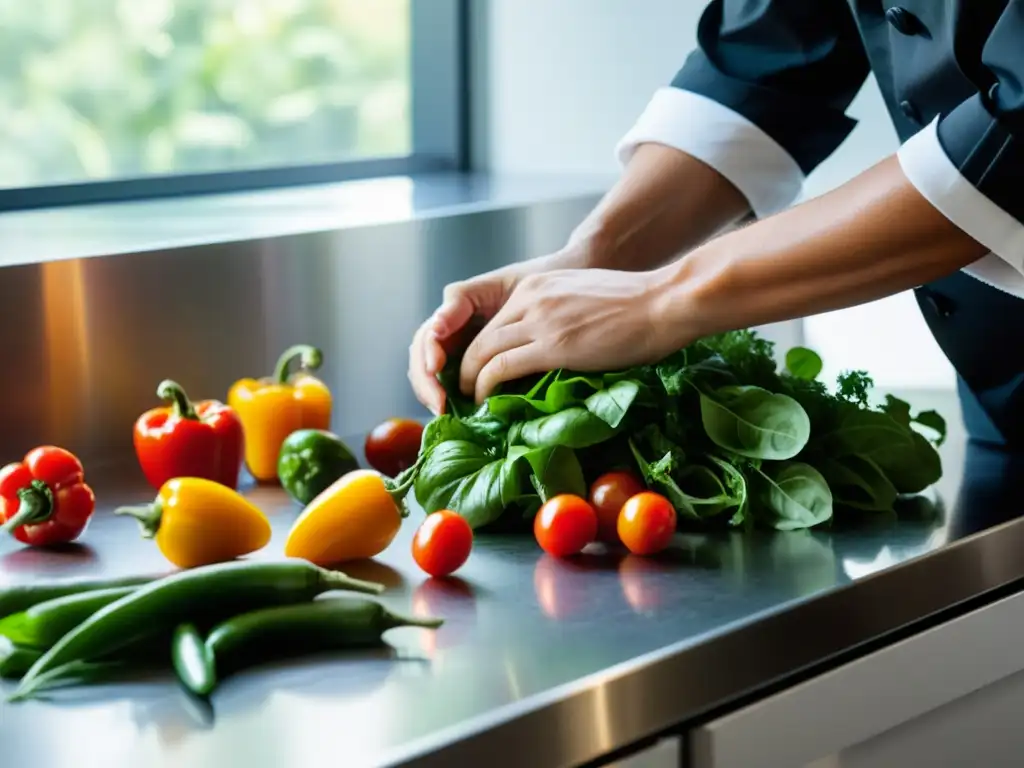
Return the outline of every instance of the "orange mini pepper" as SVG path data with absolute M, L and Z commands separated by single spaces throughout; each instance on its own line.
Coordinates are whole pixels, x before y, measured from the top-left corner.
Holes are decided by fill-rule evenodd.
M 238 381 L 231 388 L 228 395 L 228 404 L 237 414 L 243 425 L 245 444 L 245 461 L 250 473 L 259 481 L 277 480 L 278 459 L 282 443 L 293 432 L 300 429 L 329 429 L 332 406 L 332 396 L 326 385 L 308 372 L 318 369 L 322 362 L 322 353 L 318 348 L 307 345 L 296 345 L 287 349 L 279 359 L 272 377 L 257 380 L 249 378 Z M 290 364 L 299 357 L 302 370 L 289 374 Z

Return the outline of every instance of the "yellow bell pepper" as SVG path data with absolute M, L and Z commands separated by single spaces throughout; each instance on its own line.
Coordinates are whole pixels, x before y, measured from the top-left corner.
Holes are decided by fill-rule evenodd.
M 219 483 L 199 478 L 175 478 L 164 483 L 153 502 L 145 505 L 119 508 L 114 514 L 134 516 L 139 522 L 143 537 L 153 538 L 163 555 L 177 567 L 188 568 L 228 561 L 261 549 L 271 540 L 271 526 L 264 513 L 237 492 Z
M 399 530 L 403 516 L 392 492 L 386 485 L 381 474 L 373 470 L 360 469 L 347 473 L 313 499 L 294 523 L 285 543 L 285 556 L 303 558 L 319 566 L 375 557 L 388 547 Z
M 332 409 L 332 396 L 326 385 L 307 371 L 318 369 L 322 362 L 321 350 L 308 345 L 295 345 L 284 352 L 279 359 L 272 377 L 257 380 L 250 378 L 240 380 L 231 387 L 228 396 L 228 404 L 238 415 L 242 423 L 245 436 L 245 461 L 250 473 L 260 482 L 276 481 L 279 452 L 283 442 L 293 432 L 300 429 L 329 429 Z M 289 366 L 294 359 L 300 357 L 303 370 L 289 375 Z

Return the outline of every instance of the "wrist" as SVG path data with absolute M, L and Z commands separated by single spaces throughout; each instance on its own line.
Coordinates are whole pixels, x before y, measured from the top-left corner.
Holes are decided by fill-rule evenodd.
M 731 330 L 737 327 L 729 321 L 740 316 L 729 297 L 736 294 L 728 289 L 732 279 L 727 254 L 714 253 L 710 245 L 705 245 L 678 261 L 652 271 L 653 287 L 650 304 L 651 320 L 654 328 L 677 332 L 685 337 L 681 346 L 697 339 Z

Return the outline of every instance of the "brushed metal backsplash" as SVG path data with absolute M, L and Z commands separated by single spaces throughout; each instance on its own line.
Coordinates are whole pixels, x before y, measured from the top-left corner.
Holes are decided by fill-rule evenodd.
M 308 341 L 323 348 L 326 361 L 321 373 L 335 393 L 334 429 L 345 434 L 360 433 L 391 414 L 422 414 L 406 379 L 407 351 L 413 330 L 434 309 L 446 282 L 559 247 L 596 200 L 586 197 L 521 207 L 265 240 L 0 268 L 0 306 L 4 307 L 0 341 L 5 366 L 0 382 L 0 460 L 12 460 L 37 444 L 56 443 L 98 463 L 131 455 L 131 425 L 142 411 L 156 403 L 154 388 L 165 376 L 178 380 L 193 398 L 225 398 L 229 385 L 240 376 L 268 374 L 278 354 L 289 344 Z

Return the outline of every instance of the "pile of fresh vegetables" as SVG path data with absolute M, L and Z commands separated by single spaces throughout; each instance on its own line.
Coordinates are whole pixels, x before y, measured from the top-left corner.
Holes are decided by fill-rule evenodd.
M 834 392 L 817 380 L 823 364 L 815 352 L 801 347 L 790 350 L 780 371 L 773 344 L 749 329 L 702 339 L 656 364 L 605 373 L 581 373 L 560 369 L 507 384 L 478 408 L 457 392 L 457 358 L 441 377 L 448 393 L 449 411 L 426 425 L 417 462 L 393 481 L 397 489 L 410 490 L 427 513 L 453 509 L 474 528 L 500 531 L 536 528 L 538 511 L 548 501 L 591 497 L 590 483 L 612 471 L 639 475 L 650 492 L 669 502 L 682 526 L 761 526 L 782 531 L 825 525 L 842 514 L 891 511 L 900 496 L 920 493 L 940 478 L 942 469 L 937 447 L 945 438 L 945 421 L 934 410 L 913 414 L 909 404 L 890 395 L 878 405 L 869 404 L 870 379 L 863 371 L 841 374 Z
M 211 399 L 193 403 L 178 383 L 164 380 L 156 392 L 167 404 L 144 413 L 135 424 L 134 441 L 141 470 L 158 493 L 152 503 L 117 510 L 135 518 L 169 561 L 183 570 L 161 579 L 34 586 L 0 593 L 0 675 L 21 679 L 15 698 L 25 698 L 52 684 L 91 678 L 112 668 L 170 660 L 183 683 L 196 694 L 208 695 L 222 676 L 280 650 L 302 653 L 376 642 L 386 628 L 409 625 L 436 627 L 441 621 L 399 618 L 368 598 L 315 600 L 316 595 L 335 588 L 377 593 L 381 586 L 351 579 L 325 567 L 379 555 L 393 543 L 414 498 L 427 514 L 412 539 L 413 560 L 432 577 L 452 574 L 468 560 L 476 529 L 501 532 L 532 531 L 543 550 L 558 557 L 575 555 L 596 539 L 645 556 L 666 548 L 679 526 L 807 529 L 857 514 L 893 512 L 900 497 L 920 493 L 942 476 L 938 447 L 945 438 L 945 422 L 935 411 L 913 413 L 910 404 L 892 396 L 870 403 L 871 379 L 861 371 L 842 374 L 833 392 L 818 380 L 822 361 L 808 348 L 790 349 L 780 371 L 772 344 L 748 329 L 705 338 L 655 364 L 611 372 L 552 371 L 505 384 L 479 407 L 457 392 L 459 359 L 453 358 L 440 378 L 448 393 L 448 412 L 426 423 L 392 418 L 369 433 L 363 450 L 372 469 L 362 469 L 350 449 L 328 429 L 332 407 L 329 389 L 311 374 L 323 360 L 318 349 L 302 344 L 284 351 L 271 378 L 239 380 L 230 390 L 227 405 Z M 43 446 L 0 470 L 0 527 L 30 546 L 73 541 L 83 533 L 96 504 L 79 459 L 61 447 Z M 283 544 L 284 563 L 228 563 L 267 546 L 273 533 L 265 513 L 237 490 L 243 464 L 260 483 L 277 482 L 302 507 Z
M 223 678 L 246 667 L 276 659 L 380 644 L 385 631 L 406 625 L 434 629 L 442 624 L 440 619 L 403 617 L 391 612 L 375 600 L 359 596 L 316 598 L 333 590 L 378 594 L 384 589 L 380 584 L 353 579 L 340 571 L 327 570 L 300 559 L 273 563 L 237 562 L 193 568 L 155 579 L 135 578 L 112 581 L 74 581 L 16 587 L 0 592 L 0 677 L 21 681 L 9 700 L 25 699 L 57 686 L 104 680 L 112 671 L 136 667 L 173 666 L 182 684 L 195 695 L 208 696 Z

